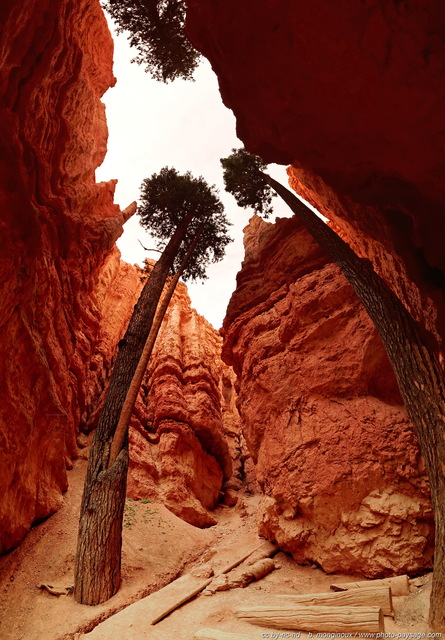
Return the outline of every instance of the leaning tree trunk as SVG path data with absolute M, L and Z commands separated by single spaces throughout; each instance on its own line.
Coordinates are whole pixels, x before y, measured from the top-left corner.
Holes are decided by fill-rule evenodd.
M 384 281 L 375 272 L 369 260 L 359 258 L 349 246 L 338 235 L 291 192 L 268 175 L 263 174 L 266 181 L 284 200 L 305 225 L 316 241 L 340 267 L 361 301 L 377 329 L 396 375 L 404 403 L 417 435 L 429 478 L 436 527 L 434 569 L 430 609 L 430 624 L 437 630 L 445 630 L 445 441 L 445 387 L 442 369 L 436 354 L 427 348 L 426 339 L 422 338 L 423 330 L 415 321 L 401 302 Z
M 75 566 L 75 580 L 74 597 L 78 603 L 96 605 L 110 598 L 118 590 L 121 580 L 122 521 L 125 502 L 128 455 L 126 443 L 112 467 L 108 468 L 110 446 L 129 387 L 151 328 L 157 305 L 175 257 L 194 214 L 190 213 L 179 225 L 152 271 L 142 291 L 123 339 L 119 343 L 119 348 L 102 411 L 90 451 L 81 507 Z
M 155 318 L 127 393 L 119 420 L 111 445 L 108 466 L 111 468 L 123 447 L 128 431 L 130 421 L 133 410 L 146 369 L 150 358 L 163 320 L 169 304 L 176 288 L 177 284 L 195 249 L 202 232 L 202 224 L 195 235 L 176 273 L 172 278 L 157 310 Z

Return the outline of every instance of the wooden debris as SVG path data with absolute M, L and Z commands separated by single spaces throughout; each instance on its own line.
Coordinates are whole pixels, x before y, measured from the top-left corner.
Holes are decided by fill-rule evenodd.
M 246 560 L 256 552 L 263 548 L 265 543 L 261 543 L 261 544 L 255 547 L 254 549 L 240 557 L 239 558 L 228 565 L 222 570 L 215 575 L 219 575 L 227 573 L 237 566 L 239 565 Z
M 223 591 L 239 587 L 243 588 L 252 582 L 263 577 L 276 568 L 273 560 L 269 558 L 264 558 L 251 565 L 248 566 L 234 575 L 233 576 L 221 575 L 217 577 L 209 584 L 204 592 L 204 595 L 212 595 L 216 592 Z
M 229 583 L 231 588 L 239 587 L 244 588 L 253 581 L 260 579 L 275 569 L 275 562 L 270 558 L 267 558 L 260 560 L 254 564 L 250 565 L 244 570 L 237 575 L 228 578 Z
M 235 611 L 236 616 L 252 624 L 280 629 L 338 633 L 349 632 L 367 632 L 371 633 L 384 632 L 384 620 L 382 611 L 377 607 L 341 607 L 319 606 L 290 605 L 286 607 L 269 606 L 241 608 Z
M 410 591 L 409 586 L 409 579 L 407 575 L 403 575 L 394 577 L 374 580 L 363 581 L 331 584 L 330 587 L 333 591 L 342 591 L 360 588 L 364 588 L 374 586 L 387 586 L 391 588 L 392 594 L 394 596 L 398 596 L 409 595 Z
M 72 593 L 74 589 L 74 586 L 65 587 L 55 586 L 43 583 L 37 586 L 37 588 L 45 590 L 50 594 L 54 596 L 68 595 Z
M 159 591 L 151 595 L 156 595 L 164 592 L 168 597 L 163 597 L 155 614 L 147 622 L 154 625 L 170 613 L 202 591 L 212 582 L 213 578 L 209 578 L 202 581 L 188 574 L 185 574 Z M 227 573 L 232 569 L 240 564 L 264 545 L 262 543 L 253 549 L 239 557 L 224 568 L 216 576 Z
M 155 594 L 164 592 L 164 595 L 156 612 L 147 622 L 154 625 L 166 616 L 199 593 L 211 582 L 212 578 L 202 581 L 187 574 L 182 576 L 165 587 Z
M 272 557 L 277 554 L 280 549 L 277 545 L 268 541 L 264 541 L 257 550 L 250 555 L 246 561 L 248 565 L 254 564 L 261 559 L 266 558 Z
M 218 630 L 207 628 L 203 628 L 196 632 L 194 636 L 194 640 L 253 640 L 252 636 L 248 636 L 237 634 L 230 633 Z
M 339 592 L 332 592 L 312 594 L 296 595 L 289 595 L 277 596 L 289 603 L 302 605 L 341 606 L 372 606 L 380 608 L 384 615 L 393 616 L 393 609 L 391 588 L 386 586 L 379 586 L 375 587 L 366 587 Z

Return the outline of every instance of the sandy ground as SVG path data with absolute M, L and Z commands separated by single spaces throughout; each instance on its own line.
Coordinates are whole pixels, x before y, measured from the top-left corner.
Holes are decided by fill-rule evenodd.
M 70 488 L 66 494 L 64 506 L 58 513 L 32 529 L 19 548 L 0 559 L 0 640 L 145 640 L 191 640 L 197 630 L 206 627 L 242 634 L 254 639 L 279 637 L 280 631 L 254 626 L 235 617 L 234 610 L 240 606 L 278 604 L 277 595 L 329 591 L 330 583 L 360 579 L 356 576 L 326 575 L 319 568 L 298 566 L 290 556 L 280 552 L 275 558 L 278 568 L 267 576 L 243 589 L 238 588 L 208 596 L 201 594 L 153 626 L 147 624 L 143 614 L 149 600 L 145 597 L 165 586 L 181 575 L 205 565 L 211 565 L 216 572 L 231 561 L 261 542 L 256 533 L 256 497 L 241 496 L 237 507 L 217 509 L 218 525 L 206 530 L 201 530 L 184 523 L 161 505 L 155 503 L 127 501 L 123 541 L 123 584 L 118 593 L 106 603 L 92 607 L 77 604 L 71 595 L 54 596 L 37 587 L 42 583 L 69 588 L 73 583 L 73 565 L 77 532 L 77 522 L 86 462 L 80 459 L 70 473 Z M 428 580 L 425 585 L 414 587 L 412 595 L 394 599 L 396 619 L 385 617 L 385 633 L 390 634 L 425 634 L 429 631 L 426 621 L 430 586 Z M 280 637 L 299 637 L 289 631 Z M 311 637 L 302 631 L 301 639 Z

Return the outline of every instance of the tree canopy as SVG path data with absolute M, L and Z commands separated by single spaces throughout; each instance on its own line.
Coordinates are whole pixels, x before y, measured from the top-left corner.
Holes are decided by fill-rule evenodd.
M 238 205 L 244 208 L 250 207 L 258 214 L 266 218 L 273 212 L 272 202 L 272 198 L 275 194 L 270 186 L 264 179 L 263 172 L 268 166 L 260 157 L 250 153 L 243 148 L 239 149 L 232 149 L 232 154 L 220 161 L 224 171 L 223 178 L 224 176 L 225 189 L 235 197 Z
M 157 246 L 161 247 L 172 235 L 174 231 L 185 217 L 191 213 L 195 214 L 187 229 L 184 239 L 174 261 L 174 269 L 178 269 L 195 235 L 199 232 L 199 238 L 195 249 L 183 273 L 183 279 L 206 279 L 205 270 L 208 265 L 223 258 L 226 245 L 231 241 L 227 234 L 227 229 L 230 224 L 225 214 L 223 205 L 219 199 L 216 187 L 208 185 L 202 177 L 194 178 L 190 172 L 181 175 L 174 168 L 164 167 L 159 172 L 144 180 L 141 186 L 141 204 L 138 210 L 141 225 L 150 232 L 157 242 Z
M 138 54 L 133 61 L 146 66 L 145 70 L 151 74 L 154 79 L 165 82 L 172 81 L 178 78 L 190 80 L 199 62 L 200 54 L 192 45 L 184 33 L 185 15 L 186 10 L 183 0 L 105 0 L 104 7 L 118 25 L 118 33 L 128 31 L 130 44 L 138 50 Z

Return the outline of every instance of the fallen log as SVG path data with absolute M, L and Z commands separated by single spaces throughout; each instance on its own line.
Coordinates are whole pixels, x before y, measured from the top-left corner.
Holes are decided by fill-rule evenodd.
M 271 606 L 267 607 L 252 607 L 237 609 L 234 615 L 252 624 L 280 629 L 341 633 L 346 632 L 367 632 L 371 633 L 384 632 L 384 620 L 382 611 L 377 607 L 340 607 L 320 606 L 290 605 L 286 607 Z
M 194 640 L 253 640 L 252 636 L 248 636 L 221 631 L 208 628 L 203 628 L 196 632 L 194 636 Z
M 383 614 L 389 616 L 394 616 L 391 589 L 389 586 L 377 586 L 375 587 L 366 587 L 338 592 L 332 592 L 312 594 L 296 595 L 283 595 L 277 596 L 288 602 L 294 604 L 303 604 L 313 606 L 371 606 L 380 608 Z
M 244 588 L 253 581 L 260 579 L 275 569 L 275 564 L 273 560 L 269 558 L 260 560 L 254 564 L 250 565 L 244 570 L 237 575 L 228 578 L 229 587 L 234 588 L 239 587 Z
M 269 558 L 264 558 L 253 564 L 248 566 L 232 575 L 221 575 L 212 580 L 205 590 L 203 595 L 212 595 L 219 591 L 225 591 L 234 588 L 244 588 L 253 581 L 258 580 L 266 575 L 276 568 L 273 560 Z
M 154 625 L 170 613 L 172 612 L 201 592 L 212 582 L 213 578 L 209 578 L 197 584 L 197 580 L 188 574 L 182 576 L 165 587 L 164 590 L 172 593 L 172 597 L 168 603 L 166 602 L 150 620 L 150 624 Z M 233 561 L 218 573 L 217 576 L 227 573 L 232 569 L 240 564 L 262 547 L 264 542 L 247 552 Z
M 386 586 L 391 587 L 392 595 L 395 596 L 409 595 L 410 592 L 409 587 L 409 579 L 407 575 L 402 575 L 402 576 L 380 579 L 364 581 L 340 583 L 331 584 L 330 587 L 333 591 L 342 591 L 375 586 Z
M 250 555 L 246 561 L 246 564 L 251 565 L 265 558 L 272 557 L 280 551 L 279 547 L 275 544 L 268 541 L 264 541 L 262 545 L 254 552 Z

